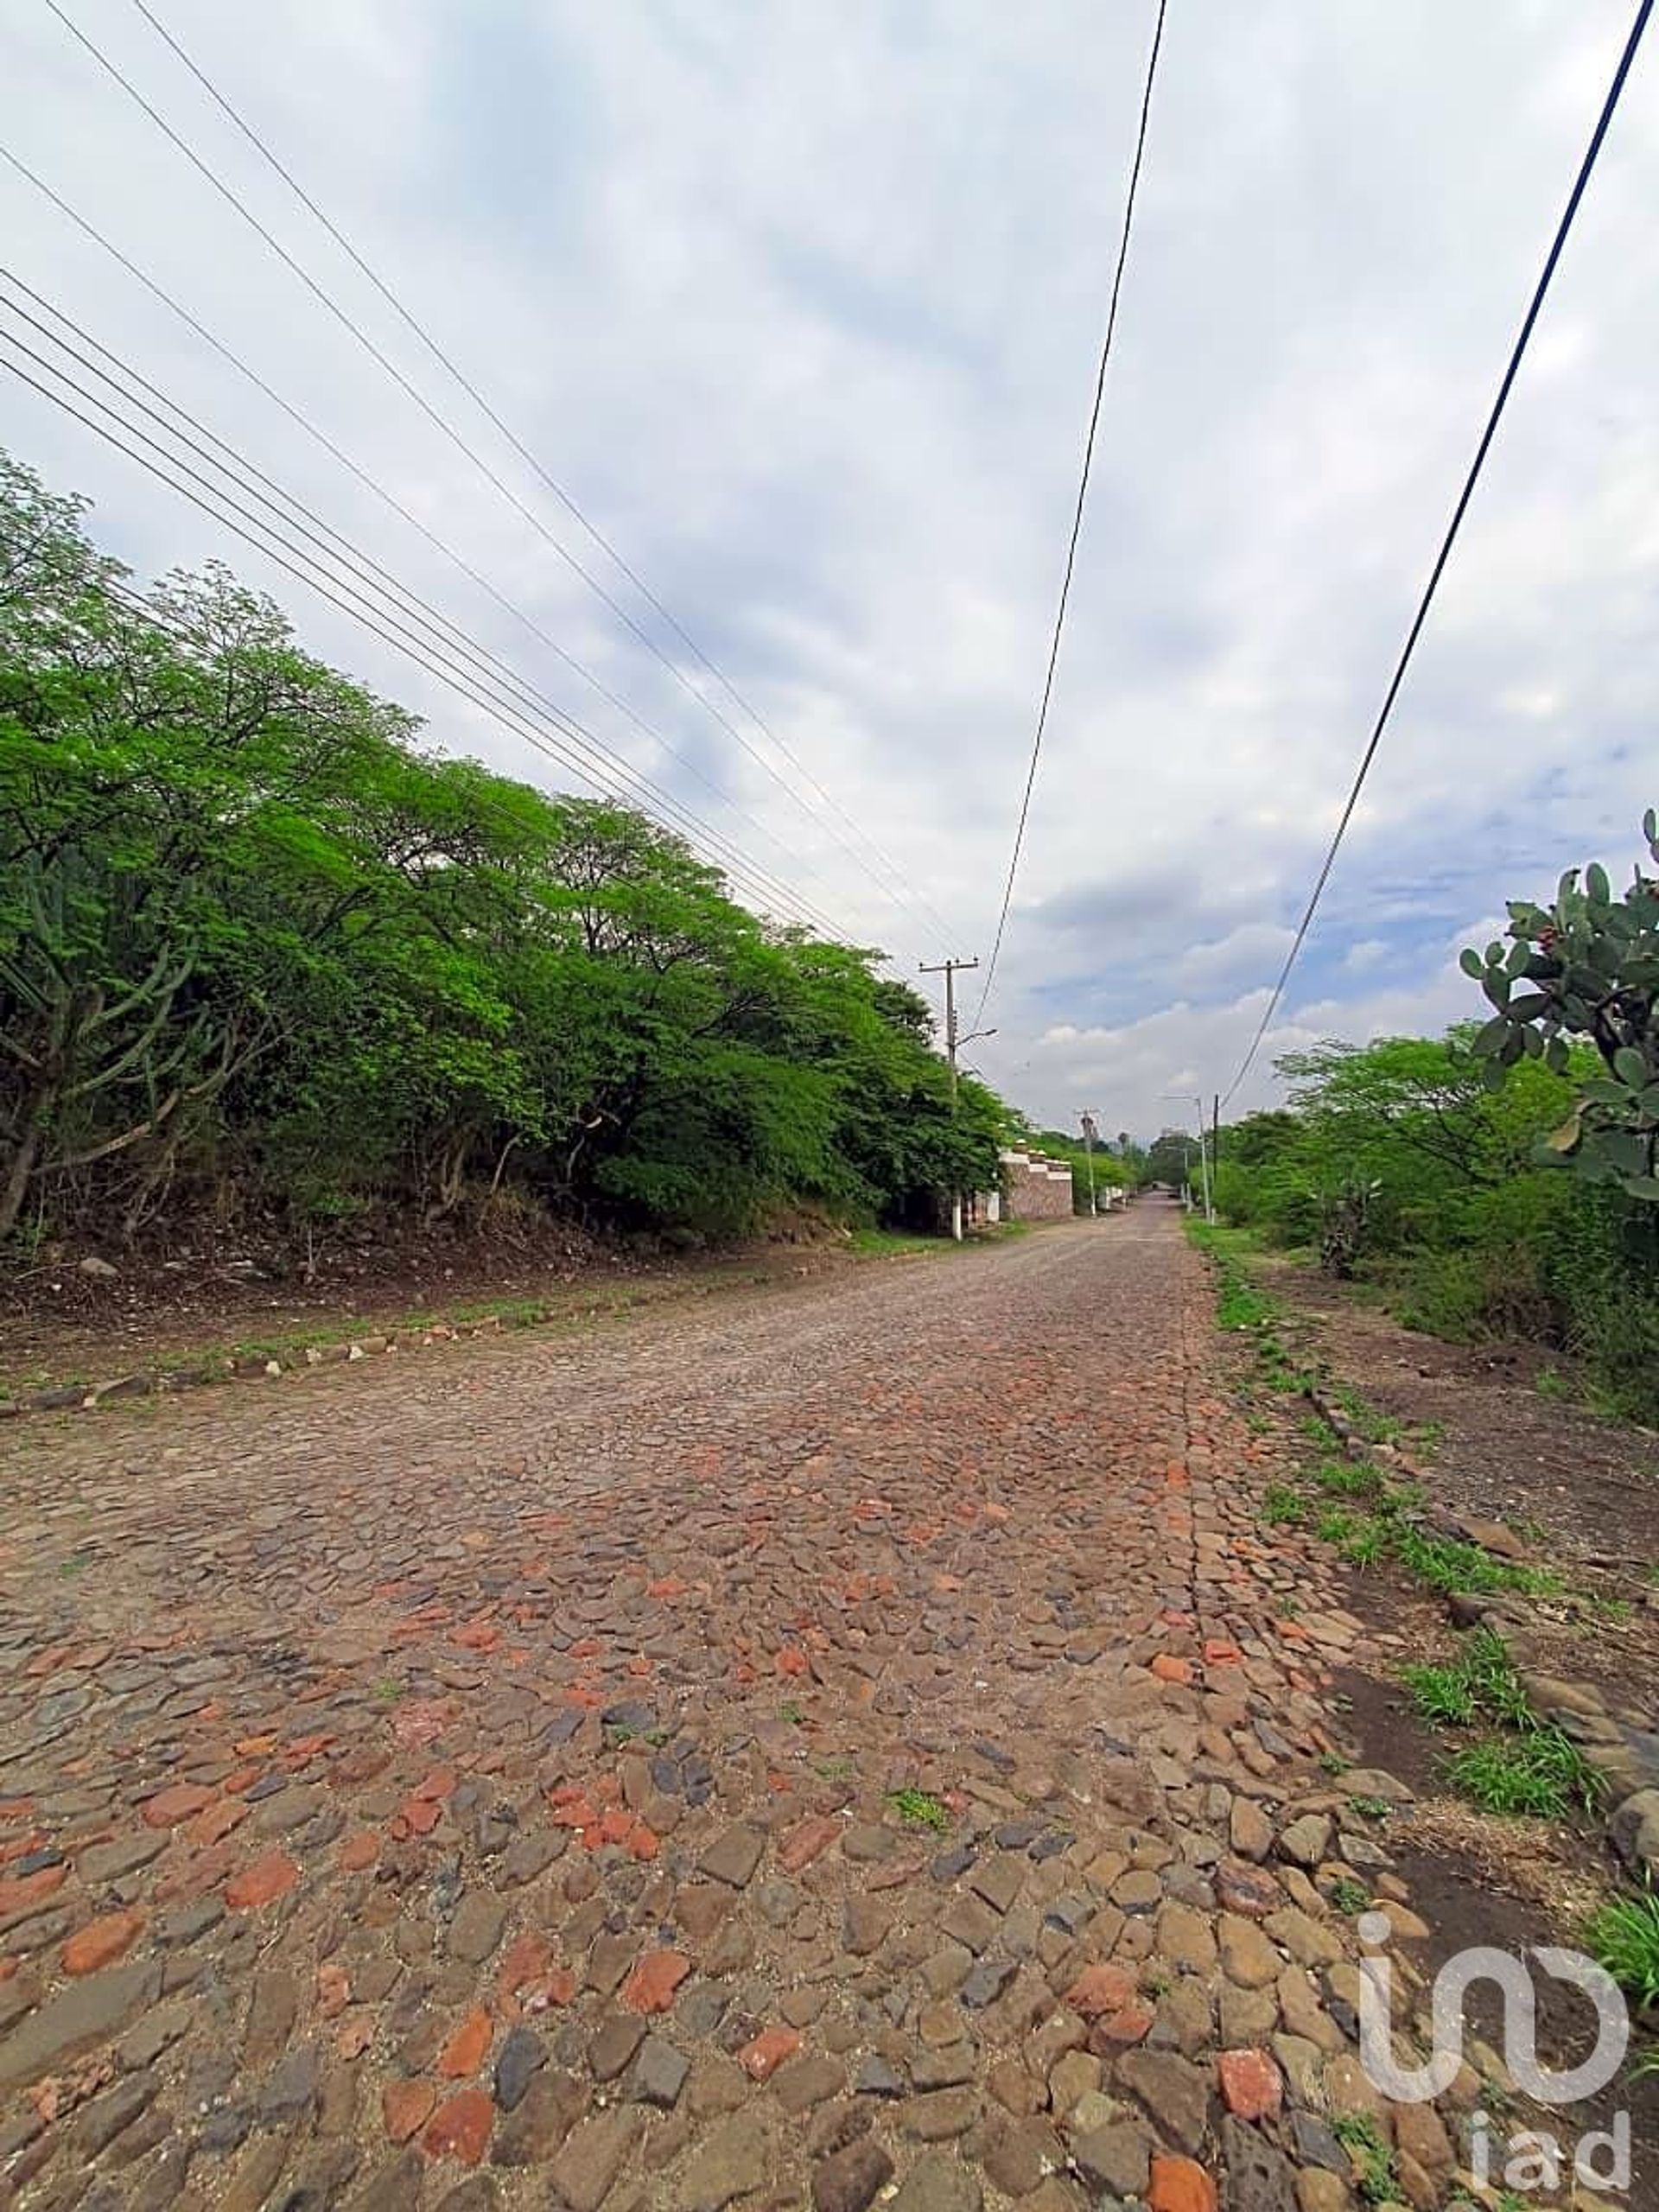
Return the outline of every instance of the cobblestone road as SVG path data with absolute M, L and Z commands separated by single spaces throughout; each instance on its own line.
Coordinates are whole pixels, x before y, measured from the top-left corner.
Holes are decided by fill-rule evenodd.
M 578 1343 L 534 1334 L 9 1432 L 0 1487 L 0 2204 L 67 2207 L 719 2212 L 721 2208 L 1063 2212 L 1138 2201 L 1176 2211 L 1344 2212 L 1351 2163 L 1328 2117 L 1376 2107 L 1353 2054 L 1351 1935 L 1325 1895 L 1340 1878 L 1403 1896 L 1347 1796 L 1331 1790 L 1324 1686 L 1359 1633 L 1308 1558 L 1260 1540 L 1254 1445 L 1217 1394 L 1207 1288 L 1170 1211 L 1151 1204 L 1124 1219 L 613 1326 Z M 1439 2203 L 1452 2157 L 1428 2107 L 1375 2114 L 1404 2202 Z

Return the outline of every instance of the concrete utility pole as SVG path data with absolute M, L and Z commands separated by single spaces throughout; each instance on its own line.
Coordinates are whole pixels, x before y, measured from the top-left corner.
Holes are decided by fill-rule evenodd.
M 953 978 L 957 972 L 975 969 L 979 965 L 977 956 L 969 959 L 948 958 L 940 963 L 918 963 L 918 972 L 925 974 L 943 973 L 945 979 L 945 1042 L 950 1076 L 950 1094 L 952 1116 L 956 1112 L 958 1087 L 957 1055 L 958 1040 Z M 952 1236 L 957 1241 L 963 1240 L 963 1199 L 960 1192 L 951 1192 Z
M 1215 1219 L 1212 1200 L 1209 1154 L 1201 1100 L 1196 1100 L 1198 1114 L 1198 1145 L 1205 1223 L 1212 1224 Z
M 1213 1225 L 1214 1218 L 1205 1112 L 1201 1096 L 1193 1096 L 1193 1102 L 1197 1116 L 1198 1141 L 1201 1173 L 1201 1182 L 1205 1222 Z M 1174 1099 L 1184 1096 L 1180 1094 L 1161 1094 L 1165 1098 Z M 1219 1101 L 1217 1095 L 1217 1116 Z
M 1080 1122 L 1084 1141 L 1087 1171 L 1087 1181 L 1090 1217 L 1097 1216 L 1098 1211 L 1094 1171 L 1092 1162 L 1092 1148 L 1096 1135 L 1096 1124 L 1091 1111 L 1084 1110 L 1080 1113 Z
M 953 977 L 957 972 L 976 969 L 979 966 L 978 957 L 968 959 L 949 959 L 938 963 L 918 963 L 918 971 L 924 974 L 942 973 L 945 979 L 945 1033 L 946 1052 L 950 1070 L 951 1102 L 954 1111 L 957 1090 L 957 1050 L 958 1041 Z

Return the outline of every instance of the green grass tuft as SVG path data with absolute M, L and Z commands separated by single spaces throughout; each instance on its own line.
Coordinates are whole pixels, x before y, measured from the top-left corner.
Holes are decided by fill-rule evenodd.
M 1339 2143 L 1349 2152 L 1355 2171 L 1354 2177 L 1360 2196 L 1368 2204 L 1384 2204 L 1394 2201 L 1398 2194 L 1392 2154 L 1376 2120 L 1369 2113 L 1346 2113 L 1332 2114 L 1330 2125 Z
M 1371 1497 L 1382 1486 L 1377 1471 L 1367 1465 L 1342 1459 L 1326 1459 L 1314 1471 L 1313 1480 L 1318 1488 L 1327 1495 L 1351 1497 Z
M 1473 1689 L 1457 1667 L 1424 1664 L 1404 1668 L 1402 1677 L 1421 1716 L 1436 1724 L 1462 1727 L 1473 1725 L 1478 1713 Z
M 1585 1942 L 1590 1952 L 1640 2011 L 1659 2006 L 1659 1893 L 1649 1891 L 1641 1896 L 1621 1897 L 1607 1903 L 1592 1916 L 1586 1927 Z
M 1555 1727 L 1535 1727 L 1516 1735 L 1489 1740 L 1457 1752 L 1447 1761 L 1447 1771 L 1455 1786 L 1483 1810 L 1507 1816 L 1529 1815 L 1558 1820 L 1595 1810 L 1603 1786 L 1600 1776 L 1587 1764 L 1578 1746 Z
M 1352 1535 L 1344 1541 L 1341 1547 L 1344 1558 L 1355 1567 L 1364 1568 L 1375 1566 L 1383 1556 L 1387 1548 L 1387 1539 L 1383 1529 L 1374 1520 L 1357 1523 Z
M 1560 1576 L 1550 1570 L 1528 1567 L 1495 1558 L 1478 1547 L 1459 1539 L 1430 1535 L 1422 1529 L 1408 1526 L 1400 1529 L 1394 1547 L 1402 1567 L 1433 1591 L 1446 1596 L 1461 1593 L 1485 1594 L 1512 1591 L 1527 1595 L 1557 1595 L 1563 1586 Z
M 925 1827 L 938 1832 L 948 1831 L 950 1822 L 949 1810 L 938 1797 L 928 1792 L 911 1788 L 905 1788 L 889 1793 L 887 1801 L 903 1821 L 910 1824 Z
M 1272 1525 L 1305 1526 L 1307 1517 L 1307 1510 L 1305 1503 L 1294 1487 L 1285 1484 L 1276 1483 L 1268 1485 L 1263 1496 L 1262 1509 L 1262 1518 Z

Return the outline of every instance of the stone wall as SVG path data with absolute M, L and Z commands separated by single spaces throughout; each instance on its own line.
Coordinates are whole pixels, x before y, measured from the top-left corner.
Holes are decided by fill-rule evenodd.
M 1006 1195 L 1001 1211 L 1003 1219 L 1017 1221 L 1070 1218 L 1073 1211 L 1071 1170 L 1068 1163 L 1018 1147 L 1002 1151 L 1001 1162 Z

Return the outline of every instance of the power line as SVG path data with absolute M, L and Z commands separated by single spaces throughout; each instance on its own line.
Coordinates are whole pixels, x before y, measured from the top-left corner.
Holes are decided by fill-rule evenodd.
M 2 355 L 0 365 L 302 583 L 472 703 L 505 725 L 602 796 L 639 804 L 619 788 L 619 779 L 632 782 L 658 803 L 658 810 L 681 815 L 691 830 L 718 848 L 727 844 L 698 819 L 620 760 L 613 766 L 601 747 L 601 766 L 576 751 L 572 739 L 550 737 L 493 677 L 478 675 L 457 660 L 442 639 L 413 631 L 385 607 L 367 599 L 348 582 L 330 574 L 286 537 L 12 334 L 0 329 L 0 340 L 83 399 L 97 414 L 89 413 Z M 763 904 L 779 904 L 761 874 L 728 847 L 736 861 L 723 871 Z M 202 488 L 196 491 L 109 429 L 111 422 Z M 543 713 L 559 728 L 564 719 L 554 709 Z M 570 725 L 577 738 L 588 739 L 579 725 Z M 189 444 L 178 432 L 168 432 L 181 443 Z M 122 394 L 130 405 L 142 404 Z
M 359 482 L 491 598 L 600 695 L 620 711 L 647 738 L 677 763 L 721 804 L 726 806 L 753 830 L 772 845 L 805 874 L 817 874 L 811 866 L 718 788 L 691 760 L 679 751 L 662 733 L 643 719 L 581 662 L 563 648 L 537 621 L 502 592 L 315 424 L 308 416 L 287 401 L 238 356 L 31 169 L 7 148 L 0 145 L 0 157 L 21 175 L 54 206 L 155 296 L 167 308 L 351 474 Z M 60 310 L 49 305 L 14 275 L 10 280 L 95 346 L 98 343 Z M 163 403 L 227 452 L 235 452 L 171 400 Z M 551 711 L 580 730 L 583 727 L 550 702 L 544 702 Z M 608 757 L 615 757 L 593 733 L 583 730 L 582 734 Z M 810 902 L 798 894 L 791 893 L 807 912 L 812 912 Z M 819 914 L 814 919 L 835 934 L 839 932 Z M 353 548 L 358 557 L 374 568 L 379 565 Z M 124 365 L 124 372 L 139 384 L 146 381 Z M 118 359 L 100 345 L 96 349 L 108 359 Z M 292 506 L 301 505 L 288 493 L 281 494 Z M 302 509 L 314 523 L 320 519 L 308 509 Z M 162 397 L 154 386 L 145 384 L 154 397 Z M 753 873 L 763 875 L 766 873 L 753 863 Z M 429 613 L 435 613 L 423 601 L 419 602 Z M 505 666 L 493 654 L 498 666 Z M 251 468 L 253 464 L 245 461 L 243 465 Z M 272 480 L 261 478 L 270 486 Z
M 598 546 L 691 654 L 818 797 L 866 845 L 889 874 L 902 880 L 902 873 L 693 637 L 532 450 L 521 439 L 479 388 L 170 31 L 144 0 L 132 0 L 138 12 L 221 111 L 283 182 L 433 358 L 474 404 L 591 540 Z M 919 902 L 942 930 L 946 927 L 923 897 Z
M 1245 1058 L 1221 1103 L 1229 1103 L 1245 1078 L 1266 1035 L 1309 930 L 1373 762 L 1504 411 L 1528 346 L 1651 14 L 1654 0 L 1641 1 L 1513 348 L 1497 395 L 1318 876 L 1266 1009 Z
M 232 482 L 242 492 L 278 515 L 280 520 L 318 548 L 323 556 L 346 570 L 350 580 L 346 587 L 355 599 L 365 569 L 385 581 L 378 583 L 370 577 L 367 588 L 391 604 L 375 610 L 407 637 L 398 616 L 412 620 L 429 646 L 435 635 L 437 650 L 474 664 L 467 672 L 481 676 L 482 681 L 516 695 L 512 703 L 527 702 L 530 712 L 549 721 L 582 752 L 582 770 L 601 789 L 607 788 L 584 755 L 596 753 L 611 779 L 612 796 L 618 775 L 658 802 L 658 808 L 676 815 L 693 834 L 699 834 L 772 902 L 794 909 L 834 935 L 836 928 L 796 893 L 765 871 L 683 805 L 640 774 L 509 667 L 359 549 L 204 426 L 137 372 L 124 367 L 117 358 L 9 271 L 0 267 L 0 277 L 44 308 L 119 368 L 123 376 L 141 387 L 222 451 L 276 497 L 275 501 L 233 468 L 207 454 L 198 439 L 185 435 L 142 400 L 137 398 L 105 370 L 13 302 L 5 302 L 12 313 L 117 393 L 122 401 L 156 423 L 171 438 Z M 7 341 L 93 405 L 101 408 L 126 429 L 220 499 L 227 495 L 107 405 L 10 333 L 5 333 Z M 279 536 L 279 543 L 314 566 L 315 559 Z M 325 543 L 320 531 L 346 550 L 343 556 Z M 305 518 L 296 524 L 276 501 Z M 270 526 L 254 516 L 258 527 L 270 534 Z M 316 524 L 316 530 L 306 528 L 306 521 Z
M 114 82 L 400 389 L 570 569 L 590 588 L 692 699 L 702 707 L 810 820 L 817 820 L 814 810 L 717 707 L 703 695 L 611 593 L 569 550 L 454 425 L 423 394 L 168 121 L 113 60 L 73 21 L 56 0 L 44 0 L 48 9 Z M 915 914 L 906 897 L 882 880 L 831 823 L 820 823 L 888 901 Z
M 1074 512 L 1035 731 L 998 922 L 975 1020 L 982 1018 L 992 989 L 1006 930 L 1046 727 L 1077 550 L 1146 145 L 1151 103 L 1168 0 L 1159 0 L 1154 37 L 1145 77 L 1135 144 L 1103 346 L 1100 355 Z

